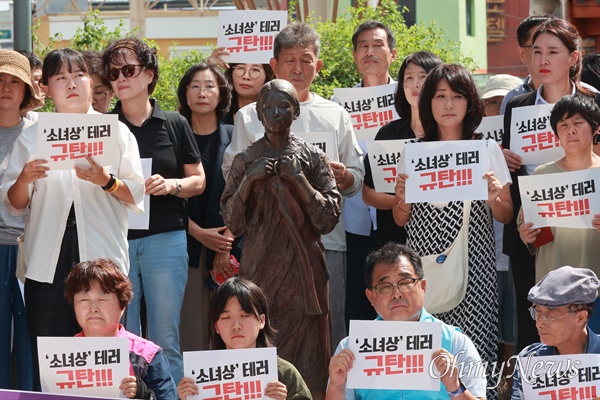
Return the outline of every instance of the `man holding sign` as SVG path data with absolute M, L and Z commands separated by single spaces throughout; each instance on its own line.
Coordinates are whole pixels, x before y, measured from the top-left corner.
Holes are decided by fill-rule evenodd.
M 463 364 L 476 366 L 481 364 L 481 359 L 471 340 L 457 328 L 443 323 L 429 314 L 423 307 L 426 283 L 420 257 L 412 250 L 406 246 L 391 242 L 368 255 L 365 266 L 366 295 L 378 314 L 378 320 L 396 321 L 434 322 L 442 324 L 442 348 L 434 352 L 429 370 L 440 376 L 441 382 L 439 391 L 397 390 L 357 389 L 347 389 L 347 376 L 356 357 L 348 348 L 349 342 L 348 337 L 342 340 L 330 362 L 329 370 L 330 380 L 327 391 L 327 400 L 370 398 L 375 395 L 378 399 L 439 399 L 448 398 L 465 399 L 486 398 L 486 379 L 477 368 L 471 368 L 471 372 L 479 372 L 459 376 L 459 366 Z
M 524 399 L 521 367 L 526 363 L 523 359 L 533 356 L 538 356 L 590 354 L 600 354 L 600 336 L 592 331 L 586 326 L 593 310 L 593 304 L 597 297 L 600 283 L 595 273 L 588 269 L 564 266 L 547 274 L 542 280 L 529 291 L 528 300 L 534 304 L 529 308 L 532 318 L 536 321 L 536 325 L 541 341 L 525 348 L 518 356 L 523 361 L 516 364 L 511 400 L 517 400 Z

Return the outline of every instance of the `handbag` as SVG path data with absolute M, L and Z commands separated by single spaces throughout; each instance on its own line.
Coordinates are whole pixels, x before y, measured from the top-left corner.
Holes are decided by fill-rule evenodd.
M 471 201 L 465 201 L 463 208 L 463 217 L 462 226 L 455 240 L 447 250 L 440 254 L 429 255 L 422 257 L 422 261 L 426 282 L 426 291 L 424 301 L 425 309 L 432 314 L 436 314 L 446 312 L 452 310 L 464 300 L 468 283 L 468 238 L 469 216 L 471 208 Z

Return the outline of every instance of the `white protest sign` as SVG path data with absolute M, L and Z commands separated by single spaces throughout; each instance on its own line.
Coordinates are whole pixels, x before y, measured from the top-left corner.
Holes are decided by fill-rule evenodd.
M 483 175 L 489 171 L 489 157 L 485 140 L 459 140 L 455 141 L 417 142 L 406 143 L 404 150 L 405 154 L 403 161 L 406 173 L 409 177 L 406 181 L 406 203 L 427 202 L 439 202 L 461 200 L 486 200 L 488 196 L 488 187 L 487 180 L 483 179 Z
M 321 131 L 317 132 L 291 132 L 296 136 L 308 143 L 320 148 L 328 157 L 330 161 L 334 161 L 339 162 L 338 152 L 337 137 L 333 131 Z M 254 132 L 254 139 L 253 143 L 264 137 L 264 131 Z
M 149 229 L 150 203 L 150 195 L 144 194 L 143 202 L 144 210 L 143 214 L 138 214 L 128 209 L 128 229 L 134 229 L 145 230 Z M 142 158 L 141 160 L 142 174 L 145 182 L 152 174 L 151 172 L 152 168 L 152 158 Z
M 441 324 L 432 322 L 370 321 L 351 320 L 348 347 L 356 358 L 353 362 L 353 367 L 348 371 L 347 382 L 347 388 L 374 389 L 431 390 L 440 390 L 440 380 L 430 375 L 430 366 L 433 352 L 441 347 Z M 433 371 L 438 372 L 432 364 Z
M 600 167 L 586 170 L 527 176 L 519 176 L 519 187 L 525 221 L 534 223 L 532 228 L 536 228 L 549 226 L 570 228 L 593 229 L 591 222 L 594 214 L 600 213 Z
M 230 52 L 230 56 L 224 56 L 223 61 L 230 63 L 268 64 L 273 55 L 273 47 L 274 39 L 278 32 L 287 25 L 287 11 L 263 10 L 235 10 L 219 12 L 219 28 L 217 40 L 217 47 L 224 47 Z
M 123 379 L 130 375 L 128 338 L 124 337 L 38 337 L 38 355 L 42 391 L 57 394 L 106 397 L 125 398 L 119 387 Z
M 483 139 L 490 139 L 495 141 L 501 145 L 503 132 L 504 115 L 500 115 L 496 116 L 483 117 L 483 118 L 479 126 L 475 131 L 483 135 Z
M 276 348 L 272 347 L 262 348 L 187 352 L 183 352 L 184 370 L 184 375 L 194 380 L 199 388 L 199 396 L 188 396 L 188 400 L 196 400 L 214 398 L 245 398 L 263 399 L 267 384 L 278 380 L 278 374 Z
M 337 156 L 337 144 L 335 138 L 334 132 L 330 131 L 326 131 L 322 132 L 300 132 L 298 133 L 294 132 L 294 135 L 304 140 L 304 141 L 317 147 L 327 155 L 330 161 L 338 161 Z
M 572 354 L 565 355 L 530 357 L 519 357 L 521 368 L 521 376 L 524 398 L 528 400 L 537 400 L 596 399 L 600 394 L 600 354 Z
M 399 163 L 407 138 L 400 140 L 393 140 L 371 141 L 366 141 L 367 153 L 371 169 L 374 184 L 376 192 L 391 193 L 395 193 L 395 181 L 397 173 L 397 164 Z
M 76 165 L 89 168 L 89 163 L 84 157 L 89 154 L 96 163 L 102 166 L 116 166 L 120 161 L 118 116 L 114 114 L 39 113 L 36 158 L 48 160 L 47 166 L 51 169 L 71 169 Z
M 394 106 L 394 99 L 397 83 L 382 85 L 364 88 L 338 88 L 334 89 L 334 100 L 347 110 L 351 117 L 355 134 L 358 140 L 373 140 L 379 130 L 382 126 L 399 118 Z
M 564 156 L 564 151 L 561 146 L 550 125 L 550 115 L 554 104 L 545 104 L 513 108 L 510 129 L 510 150 L 522 157 L 522 162 L 525 165 L 536 164 L 542 164 L 556 160 Z

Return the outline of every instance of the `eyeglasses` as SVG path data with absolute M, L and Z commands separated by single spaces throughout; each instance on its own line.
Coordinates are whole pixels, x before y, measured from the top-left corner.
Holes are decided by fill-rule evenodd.
M 252 67 L 248 70 L 243 66 L 238 65 L 233 68 L 233 75 L 237 77 L 243 77 L 246 73 L 247 70 L 251 79 L 258 79 L 262 74 L 263 70 L 259 68 L 255 67 Z
M 203 84 L 193 83 L 189 85 L 188 84 L 187 89 L 194 92 L 199 92 L 203 90 L 204 91 L 210 93 L 215 93 L 218 88 L 219 87 L 213 84 Z
M 579 310 L 575 311 L 571 311 L 570 313 L 560 316 L 556 317 L 551 317 L 547 314 L 543 314 L 538 312 L 535 308 L 535 306 L 533 306 L 529 308 L 530 314 L 533 320 L 536 321 L 540 318 L 541 318 L 544 325 L 548 326 L 555 320 L 561 319 L 570 315 L 576 314 Z
M 497 110 L 500 108 L 501 104 L 501 102 L 497 100 L 493 99 L 495 100 L 484 100 L 484 105 L 489 108 L 493 110 Z
M 418 278 L 406 278 L 399 281 L 395 284 L 385 282 L 377 285 L 371 288 L 376 290 L 379 295 L 384 296 L 388 296 L 392 294 L 394 287 L 397 287 L 399 291 L 404 293 L 411 292 L 414 288 L 417 282 L 422 279 Z
M 92 92 L 92 96 L 95 100 L 100 101 L 104 101 L 109 93 L 108 91 L 106 92 Z
M 121 72 L 122 72 L 124 77 L 128 78 L 139 75 L 143 69 L 143 65 L 133 64 L 127 64 L 118 69 L 114 67 L 109 69 L 108 77 L 110 81 L 114 81 L 118 80 Z M 136 67 L 142 67 L 138 73 L 139 74 L 135 74 Z

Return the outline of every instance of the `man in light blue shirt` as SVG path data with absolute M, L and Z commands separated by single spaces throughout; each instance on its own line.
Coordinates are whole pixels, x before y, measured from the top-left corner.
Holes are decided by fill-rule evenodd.
M 342 340 L 330 362 L 329 370 L 330 378 L 326 399 L 330 400 L 375 399 L 379 400 L 418 399 L 484 399 L 486 395 L 486 386 L 485 367 L 481 368 L 481 359 L 471 340 L 457 328 L 446 324 L 431 316 L 423 307 L 426 285 L 421 260 L 418 254 L 406 246 L 391 242 L 369 254 L 365 263 L 366 295 L 378 314 L 378 320 L 429 322 L 437 322 L 442 324 L 442 348 L 436 351 L 431 362 L 435 363 L 434 371 L 447 371 L 441 378 L 440 389 L 436 391 L 404 390 L 350 389 L 346 387 L 348 371 L 352 368 L 354 355 L 348 348 L 348 337 Z M 462 365 L 464 374 L 459 374 Z

